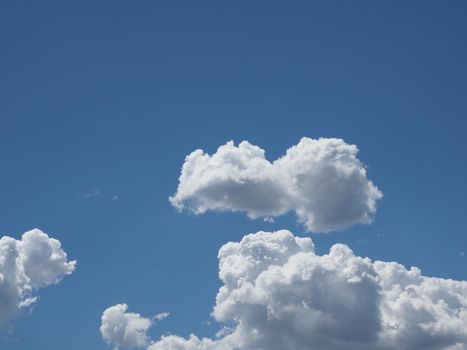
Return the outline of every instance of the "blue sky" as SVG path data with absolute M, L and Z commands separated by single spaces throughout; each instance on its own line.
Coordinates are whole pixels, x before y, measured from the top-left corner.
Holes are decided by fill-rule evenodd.
M 467 250 L 466 203 L 467 93 L 467 5 L 460 1 L 373 2 L 303 1 L 174 2 L 170 1 L 59 1 L 4 1 L 0 6 L 0 122 L 0 212 L 0 234 L 18 238 L 24 232 L 36 227 L 60 240 L 69 257 L 78 260 L 77 271 L 57 285 L 40 290 L 40 299 L 31 314 L 16 320 L 14 329 L 0 338 L 1 349 L 106 349 L 99 333 L 101 311 L 111 305 L 126 301 L 132 309 L 150 316 L 168 310 L 171 316 L 151 329 L 153 339 L 166 332 L 188 336 L 191 332 L 211 336 L 219 329 L 207 323 L 219 287 L 217 251 L 226 242 L 240 240 L 246 233 L 284 228 L 304 236 L 309 236 L 290 213 L 270 223 L 248 219 L 244 214 L 179 214 L 167 200 L 175 193 L 184 157 L 198 147 L 211 154 L 224 142 L 248 140 L 266 150 L 266 157 L 273 161 L 303 137 L 337 137 L 360 147 L 359 159 L 367 165 L 368 176 L 384 193 L 373 223 L 326 235 L 310 234 L 321 254 L 337 241 L 348 244 L 357 255 L 421 267 L 424 275 L 467 280 L 467 258 L 460 255 Z

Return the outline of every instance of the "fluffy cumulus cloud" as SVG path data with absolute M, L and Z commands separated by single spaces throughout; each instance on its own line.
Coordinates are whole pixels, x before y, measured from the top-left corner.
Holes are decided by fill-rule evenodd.
M 295 212 L 299 220 L 309 231 L 326 232 L 345 228 L 358 223 L 369 224 L 376 211 L 376 201 L 382 197 L 382 193 L 367 177 L 366 169 L 357 157 L 358 149 L 355 145 L 349 145 L 341 139 L 329 138 L 312 139 L 303 137 L 298 144 L 289 148 L 284 156 L 270 163 L 265 157 L 265 151 L 259 147 L 244 141 L 237 146 L 231 141 L 219 147 L 213 155 L 206 154 L 201 150 L 196 150 L 187 156 L 182 168 L 177 191 L 170 199 L 171 204 L 180 210 L 187 209 L 197 214 L 204 213 L 209 210 L 218 211 L 243 211 L 251 218 L 269 218 L 279 216 L 289 212 Z
M 288 231 L 278 231 L 273 233 L 261 232 L 245 236 L 240 242 L 231 242 L 221 248 L 219 254 L 220 269 L 219 274 L 223 284 L 218 292 L 213 313 L 214 319 L 227 326 L 214 338 L 201 338 L 194 335 L 186 338 L 168 334 L 148 345 L 148 350 L 287 350 L 394 350 L 398 349 L 413 350 L 427 349 L 467 350 L 467 282 L 426 277 L 416 268 L 407 269 L 398 263 L 374 261 L 354 255 L 350 248 L 341 244 L 334 245 L 326 255 L 316 255 L 311 239 L 296 237 Z
M 75 270 L 76 261 L 68 261 L 66 253 L 62 250 L 60 241 L 52 238 L 38 229 L 34 229 L 23 234 L 21 240 L 17 240 L 11 237 L 5 236 L 0 239 L 0 328 L 7 326 L 23 310 L 29 307 L 37 301 L 37 297 L 33 295 L 34 291 L 49 285 L 58 283 L 62 277 L 71 273 Z
M 101 320 L 101 325 L 100 329 L 103 339 L 115 349 L 122 348 L 139 348 L 147 346 L 149 342 L 148 337 L 146 333 L 152 324 L 152 320 L 135 313 L 128 312 L 128 306 L 125 304 L 117 304 L 106 309 L 103 314 Z M 164 318 L 169 316 L 164 314 Z

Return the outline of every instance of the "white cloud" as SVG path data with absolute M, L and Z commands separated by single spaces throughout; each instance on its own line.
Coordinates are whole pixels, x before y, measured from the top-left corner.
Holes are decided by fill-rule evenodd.
M 34 291 L 45 286 L 58 283 L 63 276 L 70 274 L 75 270 L 76 261 L 67 261 L 67 255 L 61 248 L 61 243 L 57 240 L 52 238 L 38 229 L 34 229 L 23 234 L 21 240 L 17 240 L 11 237 L 3 236 L 0 240 L 0 328 L 7 326 L 22 310 L 31 306 L 37 301 L 37 297 L 32 295 Z
M 245 141 L 237 146 L 231 141 L 219 147 L 216 153 L 209 155 L 198 149 L 187 156 L 182 168 L 177 191 L 170 199 L 171 204 L 180 210 L 187 209 L 197 214 L 204 213 L 209 210 L 218 211 L 244 211 L 251 218 L 269 218 L 279 216 L 291 211 L 295 212 L 299 220 L 309 231 L 326 232 L 345 228 L 358 223 L 369 224 L 376 211 L 376 201 L 382 197 L 382 193 L 367 177 L 365 167 L 357 158 L 358 148 L 354 145 L 346 144 L 343 140 L 322 138 L 318 139 L 302 138 L 298 144 L 288 149 L 284 156 L 271 163 L 266 159 L 264 150 Z
M 160 313 L 155 316 L 154 315 L 154 320 L 159 321 L 161 321 L 165 319 L 170 316 L 170 313 L 168 312 L 163 312 L 161 313 Z
M 467 282 L 436 278 L 424 277 L 418 268 L 407 269 L 398 263 L 375 261 L 355 256 L 347 245 L 335 244 L 326 255 L 316 255 L 311 238 L 294 237 L 289 231 L 279 231 L 274 233 L 260 232 L 246 236 L 239 242 L 226 243 L 219 251 L 219 275 L 223 283 L 217 295 L 213 315 L 214 319 L 226 325 L 214 339 L 191 336 L 187 338 L 169 335 L 149 344 L 148 350 L 281 350 L 285 349 L 300 350 L 427 350 L 467 350 Z
M 128 308 L 127 304 L 117 304 L 106 309 L 102 316 L 100 329 L 102 336 L 105 341 L 116 349 L 121 348 L 140 348 L 148 346 L 149 340 L 147 334 L 146 334 L 152 323 L 151 319 L 142 317 L 141 315 L 134 313 L 127 312 Z

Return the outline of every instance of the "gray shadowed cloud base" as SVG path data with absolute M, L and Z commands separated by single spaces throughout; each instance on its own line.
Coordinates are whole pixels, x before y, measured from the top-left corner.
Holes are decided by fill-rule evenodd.
M 33 296 L 33 292 L 46 286 L 58 283 L 63 276 L 70 274 L 74 271 L 77 261 L 68 261 L 66 253 L 62 250 L 60 241 L 52 238 L 38 229 L 34 229 L 23 234 L 20 241 L 4 235 L 0 240 L 0 329 L 8 326 L 19 314 L 37 301 L 37 297 Z
M 185 209 L 200 214 L 210 211 L 222 211 L 245 212 L 251 219 L 276 217 L 294 211 L 299 221 L 308 231 L 319 232 L 328 232 L 346 228 L 354 224 L 370 224 L 376 211 L 376 201 L 383 196 L 379 189 L 368 179 L 365 167 L 357 158 L 358 148 L 354 145 L 347 144 L 342 139 L 328 138 L 312 139 L 303 137 L 298 144 L 289 148 L 284 156 L 271 163 L 266 159 L 264 150 L 246 141 L 242 142 L 237 146 L 231 141 L 219 147 L 212 156 L 198 149 L 187 156 L 181 170 L 177 192 L 169 199 L 172 205 L 181 211 Z
M 420 270 L 413 267 L 409 270 L 395 262 L 374 261 L 354 255 L 350 248 L 342 244 L 335 244 L 326 255 L 316 255 L 312 239 L 297 237 L 287 230 L 273 232 L 261 232 L 247 235 L 239 242 L 230 242 L 221 247 L 219 254 L 219 275 L 223 284 L 218 292 L 212 315 L 216 321 L 229 326 L 222 329 L 216 338 L 200 338 L 194 335 L 185 338 L 174 335 L 166 335 L 156 341 L 149 341 L 146 335 L 149 323 L 142 322 L 139 315 L 127 313 L 126 306 L 117 305 L 106 310 L 102 319 L 101 331 L 104 339 L 115 346 L 140 347 L 152 350 L 279 350 L 287 349 L 300 350 L 421 350 L 467 350 L 467 282 L 423 276 Z M 136 319 L 135 324 L 130 321 L 119 322 L 116 328 L 108 318 L 109 310 L 119 309 L 118 318 Z M 106 332 L 110 328 L 118 331 L 116 335 Z

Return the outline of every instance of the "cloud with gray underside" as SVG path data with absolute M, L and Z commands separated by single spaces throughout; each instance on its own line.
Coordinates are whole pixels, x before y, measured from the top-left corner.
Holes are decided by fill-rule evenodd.
M 59 283 L 63 277 L 72 273 L 75 269 L 76 261 L 69 261 L 66 253 L 61 247 L 61 242 L 56 239 L 50 237 L 39 229 L 34 229 L 23 234 L 20 240 L 4 235 L 0 240 L 0 329 L 9 326 L 14 319 L 37 302 L 38 298 L 35 294 L 38 290 L 47 286 Z
M 355 224 L 370 224 L 377 209 L 376 204 L 383 194 L 368 178 L 365 166 L 357 157 L 358 150 L 357 146 L 348 144 L 341 139 L 331 138 L 322 138 L 318 139 L 302 138 L 298 144 L 289 148 L 284 156 L 272 162 L 266 159 L 264 150 L 246 141 L 242 142 L 237 146 L 231 141 L 219 147 L 212 156 L 199 149 L 188 155 L 183 164 L 176 193 L 169 198 L 172 205 L 180 211 L 187 210 L 197 214 L 213 211 L 224 212 L 245 212 L 251 219 L 262 218 L 270 219 L 293 211 L 308 231 L 317 232 L 328 232 L 343 229 Z
M 228 242 L 219 251 L 219 274 L 222 284 L 218 292 L 212 314 L 215 320 L 226 326 L 213 338 L 205 338 L 192 335 L 187 338 L 175 335 L 165 335 L 155 341 L 147 341 L 146 328 L 140 337 L 134 337 L 135 342 L 125 346 L 145 348 L 149 350 L 281 350 L 285 349 L 302 350 L 467 350 L 467 282 L 423 276 L 420 270 L 414 267 L 408 269 L 395 262 L 372 261 L 368 258 L 356 256 L 348 246 L 341 244 L 333 245 L 327 254 L 316 255 L 312 239 L 294 236 L 290 231 L 283 230 L 274 232 L 260 232 L 244 236 L 240 242 Z M 128 327 L 118 332 L 134 335 L 136 327 Z

